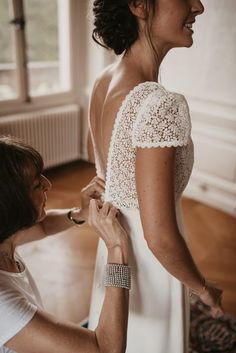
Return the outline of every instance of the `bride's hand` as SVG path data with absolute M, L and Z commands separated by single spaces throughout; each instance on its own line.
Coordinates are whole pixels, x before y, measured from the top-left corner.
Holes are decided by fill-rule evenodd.
M 127 249 L 128 245 L 128 237 L 126 232 L 121 225 L 118 220 L 117 216 L 119 215 L 119 211 L 108 202 L 104 202 L 102 205 L 99 200 L 92 199 L 90 202 L 89 211 L 88 222 L 90 226 L 92 226 L 99 235 L 104 241 L 108 249 L 114 248 L 118 246 Z
M 210 312 L 212 316 L 212 317 L 217 318 L 223 315 L 224 313 L 221 302 L 222 300 L 222 295 L 223 291 L 212 284 L 211 283 L 207 282 L 204 288 L 200 294 L 199 295 L 200 298 L 202 302 L 210 307 Z

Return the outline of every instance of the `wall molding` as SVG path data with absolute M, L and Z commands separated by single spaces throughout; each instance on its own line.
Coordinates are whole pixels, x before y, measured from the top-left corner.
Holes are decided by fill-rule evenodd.
M 189 197 L 224 211 L 236 217 L 236 105 L 209 101 L 201 98 L 189 97 L 188 99 L 192 120 L 193 129 L 192 134 L 195 147 L 195 163 L 192 175 L 188 186 L 184 194 Z
M 184 193 L 184 196 L 191 198 L 204 203 L 210 206 L 221 210 L 231 215 L 236 217 L 236 187 L 235 183 L 229 182 L 200 171 L 194 170 L 190 179 L 190 181 Z
M 216 124 L 220 126 L 225 126 L 224 122 L 227 120 L 228 124 L 236 129 L 236 105 L 229 102 L 217 102 L 212 100 L 208 100 L 203 97 L 196 97 L 186 94 L 186 98 L 190 107 L 191 112 L 198 114 L 200 120 L 206 119 L 210 123 Z

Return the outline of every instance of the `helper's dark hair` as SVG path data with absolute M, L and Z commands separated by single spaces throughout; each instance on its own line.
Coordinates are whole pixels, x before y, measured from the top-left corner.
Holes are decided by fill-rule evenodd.
M 33 168 L 35 169 L 37 175 L 41 175 L 43 168 L 43 161 L 41 155 L 34 149 L 20 140 L 10 137 L 0 137 L 0 244 L 19 230 L 27 228 L 33 225 L 37 219 L 37 213 L 33 205 L 30 195 L 30 185 L 32 181 L 31 176 Z
M 112 49 L 118 55 L 129 49 L 139 36 L 139 28 L 137 19 L 128 6 L 138 1 L 136 0 L 95 0 L 93 4 L 94 24 L 94 28 L 92 36 L 95 42 L 108 49 Z M 147 22 L 146 34 L 151 47 L 154 49 L 151 38 L 150 21 L 155 10 L 155 5 L 157 0 L 143 0 L 145 7 Z

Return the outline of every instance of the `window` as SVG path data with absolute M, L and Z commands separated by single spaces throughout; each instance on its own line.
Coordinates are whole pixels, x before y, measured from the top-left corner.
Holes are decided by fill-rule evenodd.
M 69 13 L 70 0 L 0 0 L 0 7 L 0 101 L 13 100 L 17 100 L 23 102 L 27 102 L 38 97 L 51 95 L 71 91 L 70 63 L 70 48 L 69 31 L 70 20 Z
M 2 0 L 0 3 L 0 39 L 1 37 L 0 46 L 0 100 L 3 100 L 15 98 L 19 95 L 18 94 L 17 80 L 15 43 L 13 33 L 13 28 L 9 25 L 9 21 L 8 0 Z

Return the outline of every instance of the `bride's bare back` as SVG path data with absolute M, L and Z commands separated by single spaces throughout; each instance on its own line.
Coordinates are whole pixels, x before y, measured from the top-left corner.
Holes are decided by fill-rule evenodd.
M 141 77 L 133 79 L 128 68 L 120 64 L 114 64 L 105 69 L 105 70 L 95 83 L 91 99 L 90 108 L 90 115 L 89 115 L 91 131 L 90 132 L 93 136 L 94 142 L 96 149 L 97 155 L 100 161 L 100 165 L 102 169 L 103 177 L 106 175 L 107 161 L 112 133 L 113 127 L 119 110 L 126 96 L 134 86 L 141 82 Z

